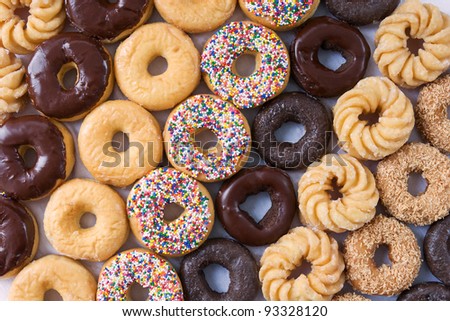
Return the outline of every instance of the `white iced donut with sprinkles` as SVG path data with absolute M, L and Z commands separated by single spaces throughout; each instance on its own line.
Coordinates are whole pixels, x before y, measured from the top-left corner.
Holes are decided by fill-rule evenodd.
M 127 204 L 127 211 L 132 231 L 141 244 L 157 254 L 172 257 L 182 256 L 198 248 L 208 237 L 212 229 L 214 221 L 214 208 L 212 199 L 208 191 L 203 185 L 187 175 L 172 168 L 159 168 L 152 171 L 137 182 L 129 194 Z M 174 203 L 180 206 L 185 210 L 175 220 L 169 221 L 165 220 L 165 211 L 166 206 Z
M 288 51 L 283 42 L 274 31 L 256 23 L 245 21 L 243 22 L 232 22 L 219 30 L 205 44 L 201 59 L 201 68 L 204 79 L 211 91 L 223 99 L 231 102 L 237 107 L 242 109 L 258 107 L 281 93 L 287 86 L 290 74 L 290 64 Z M 247 77 L 240 76 L 236 67 L 236 62 L 239 57 L 246 54 L 255 56 L 256 67 L 253 73 Z
M 168 261 L 149 251 L 142 249 L 131 249 L 120 253 L 108 260 L 104 265 L 100 273 L 96 295 L 97 301 L 120 301 L 131 300 L 130 287 L 136 283 L 149 290 L 148 301 L 183 301 L 183 289 L 179 278 L 174 268 Z
M 251 147 L 251 132 L 245 116 L 232 104 L 212 95 L 198 95 L 189 98 L 174 109 L 168 118 L 163 135 L 168 158 L 173 167 L 203 182 L 221 181 L 230 177 L 239 171 L 246 163 Z M 195 140 L 195 134 L 207 129 L 217 136 L 217 143 L 213 148 L 205 149 L 197 146 Z

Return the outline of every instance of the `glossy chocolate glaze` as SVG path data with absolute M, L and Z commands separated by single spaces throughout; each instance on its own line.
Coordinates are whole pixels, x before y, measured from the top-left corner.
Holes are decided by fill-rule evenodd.
M 450 287 L 444 285 L 436 282 L 429 282 L 415 285 L 409 289 L 403 292 L 398 296 L 397 301 L 450 301 Z
M 57 127 L 46 118 L 42 116 L 31 115 L 17 118 L 11 118 L 4 125 L 0 127 L 0 192 L 4 192 L 9 197 L 21 200 L 28 200 L 38 198 L 46 194 L 52 190 L 59 179 L 65 179 L 66 173 L 66 148 L 63 135 Z M 37 156 L 36 164 L 32 168 L 27 169 L 22 158 L 19 153 L 20 146 L 30 146 L 35 149 Z
M 255 168 L 243 170 L 222 185 L 216 199 L 216 210 L 219 218 L 225 229 L 228 233 L 239 241 L 245 244 L 255 246 L 265 245 L 274 242 L 288 231 L 297 210 L 297 203 L 293 186 L 289 176 L 284 171 L 274 168 L 263 166 Z M 244 203 L 248 196 L 265 191 L 270 195 L 272 206 L 261 221 L 257 223 L 247 212 L 239 208 L 240 204 Z
M 47 116 L 59 119 L 69 119 L 87 112 L 98 103 L 106 91 L 112 70 L 112 65 L 109 53 L 103 47 L 100 42 L 78 33 L 64 33 L 54 37 L 38 46 L 27 69 L 27 82 L 29 87 L 28 92 L 35 108 Z M 69 63 L 76 63 L 78 70 L 78 79 L 73 88 L 65 89 L 61 86 L 57 75 L 63 66 Z
M 432 273 L 444 283 L 448 286 L 450 286 L 450 215 L 445 218 L 432 224 L 428 230 L 424 240 L 424 252 L 426 261 Z
M 358 81 L 364 77 L 371 54 L 371 50 L 364 37 L 359 30 L 344 22 L 328 17 L 324 16 L 308 20 L 300 29 L 290 48 L 293 75 L 296 82 L 310 94 L 319 97 L 334 97 L 342 94 L 355 86 Z M 320 47 L 326 49 L 340 52 L 346 61 L 346 62 L 335 71 L 329 69 L 321 64 L 319 60 L 318 53 Z
M 22 205 L 15 201 L 0 196 L 0 277 L 21 266 L 32 254 L 36 232 L 34 222 L 32 217 Z
M 134 27 L 139 23 L 148 7 L 152 4 L 150 0 L 119 0 L 115 3 L 111 3 L 106 0 L 65 0 L 66 12 L 69 20 L 79 31 L 89 36 L 102 40 L 112 40 L 125 31 Z

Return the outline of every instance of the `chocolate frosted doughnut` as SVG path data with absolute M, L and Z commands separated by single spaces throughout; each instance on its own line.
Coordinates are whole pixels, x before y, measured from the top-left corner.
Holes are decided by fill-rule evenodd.
M 311 19 L 302 26 L 291 46 L 290 51 L 292 63 L 292 72 L 297 83 L 306 91 L 314 96 L 325 97 L 335 97 L 354 87 L 359 80 L 364 76 L 369 60 L 371 53 L 370 48 L 364 37 L 359 30 L 344 22 L 328 17 L 323 16 Z M 333 50 L 339 52 L 344 58 L 347 61 L 339 67 L 336 71 L 329 69 L 320 63 L 318 53 L 320 47 L 329 50 Z
M 323 156 L 326 152 L 328 143 L 331 136 L 331 121 L 328 112 L 324 106 L 317 100 L 304 94 L 295 92 L 293 93 L 285 93 L 273 100 L 266 103 L 256 116 L 253 125 L 253 137 L 258 151 L 269 165 L 285 169 L 294 169 L 306 167 Z M 274 134 L 285 122 L 293 121 L 303 125 L 306 131 L 305 135 L 296 143 L 284 142 L 277 141 Z
M 435 282 L 430 282 L 428 283 L 418 284 L 403 292 L 398 296 L 397 301 L 450 301 L 450 288 L 442 284 Z
M 259 289 L 258 270 L 257 263 L 248 249 L 234 241 L 226 239 L 210 239 L 201 247 L 196 251 L 185 256 L 181 263 L 180 274 L 186 299 L 193 301 L 244 301 L 253 300 L 256 296 Z M 229 287 L 227 293 L 217 293 L 210 288 L 204 276 L 203 269 L 212 264 L 218 264 L 229 270 L 230 280 Z
M 432 273 L 449 287 L 450 285 L 450 216 L 448 216 L 440 221 L 434 223 L 429 229 L 424 240 L 424 252 L 426 261 Z
M 289 176 L 281 170 L 262 166 L 250 169 L 245 169 L 223 184 L 217 196 L 216 203 L 218 216 L 224 227 L 228 233 L 239 241 L 247 245 L 258 246 L 272 243 L 288 231 L 293 218 L 296 212 L 296 198 L 294 189 Z M 272 206 L 261 221 L 257 222 L 245 211 L 240 209 L 239 205 L 243 203 L 248 196 L 261 192 L 266 190 L 269 194 L 272 202 Z

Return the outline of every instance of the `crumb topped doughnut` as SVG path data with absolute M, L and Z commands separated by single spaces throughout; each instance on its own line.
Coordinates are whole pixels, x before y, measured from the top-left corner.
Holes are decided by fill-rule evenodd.
M 371 300 L 361 295 L 359 295 L 355 293 L 344 293 L 346 294 L 338 295 L 334 296 L 332 300 L 333 301 L 371 301 Z

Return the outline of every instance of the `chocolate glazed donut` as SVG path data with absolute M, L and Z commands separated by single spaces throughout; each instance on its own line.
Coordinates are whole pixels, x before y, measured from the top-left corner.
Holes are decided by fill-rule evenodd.
M 288 231 L 297 209 L 297 203 L 294 188 L 289 176 L 284 171 L 274 168 L 261 166 L 256 168 L 242 170 L 242 171 L 223 184 L 216 198 L 216 208 L 218 216 L 226 231 L 233 237 L 245 244 L 253 246 L 259 246 L 268 244 L 276 241 Z M 245 202 L 246 198 L 252 194 L 256 194 L 267 190 L 269 194 L 272 202 L 272 206 L 261 221 L 257 223 L 247 212 L 240 209 L 239 205 Z
M 334 97 L 342 94 L 355 86 L 358 81 L 364 76 L 370 57 L 371 51 L 369 46 L 364 37 L 359 30 L 344 22 L 328 17 L 323 16 L 311 19 L 304 24 L 300 29 L 290 48 L 293 75 L 297 83 L 307 92 L 312 95 L 320 97 Z M 321 47 L 327 50 L 333 50 L 339 52 L 344 58 L 347 61 L 335 71 L 329 69 L 320 63 L 318 53 Z
M 397 301 L 450 301 L 450 287 L 446 286 L 443 284 L 435 282 L 429 282 L 415 285 L 409 289 L 403 292 L 398 296 Z
M 450 215 L 445 218 L 432 224 L 427 233 L 424 240 L 424 252 L 426 261 L 432 273 L 446 285 L 450 287 Z
M 256 262 L 249 250 L 235 241 L 226 239 L 209 239 L 199 249 L 185 256 L 181 263 L 180 274 L 186 300 L 197 301 L 244 301 L 253 300 L 256 296 L 260 286 L 258 276 L 258 267 Z M 212 264 L 218 264 L 229 270 L 230 281 L 229 288 L 226 293 L 217 293 L 210 288 L 205 278 L 203 269 Z
M 332 128 L 331 120 L 328 111 L 318 100 L 301 93 L 285 93 L 271 101 L 267 102 L 259 112 L 256 117 L 253 124 L 253 137 L 256 148 L 267 164 L 273 166 L 284 169 L 296 169 L 306 167 L 326 154 L 328 144 L 331 138 Z M 305 126 L 305 134 L 297 143 L 283 142 L 277 141 L 274 133 L 278 129 L 285 123 L 290 121 L 296 122 Z

